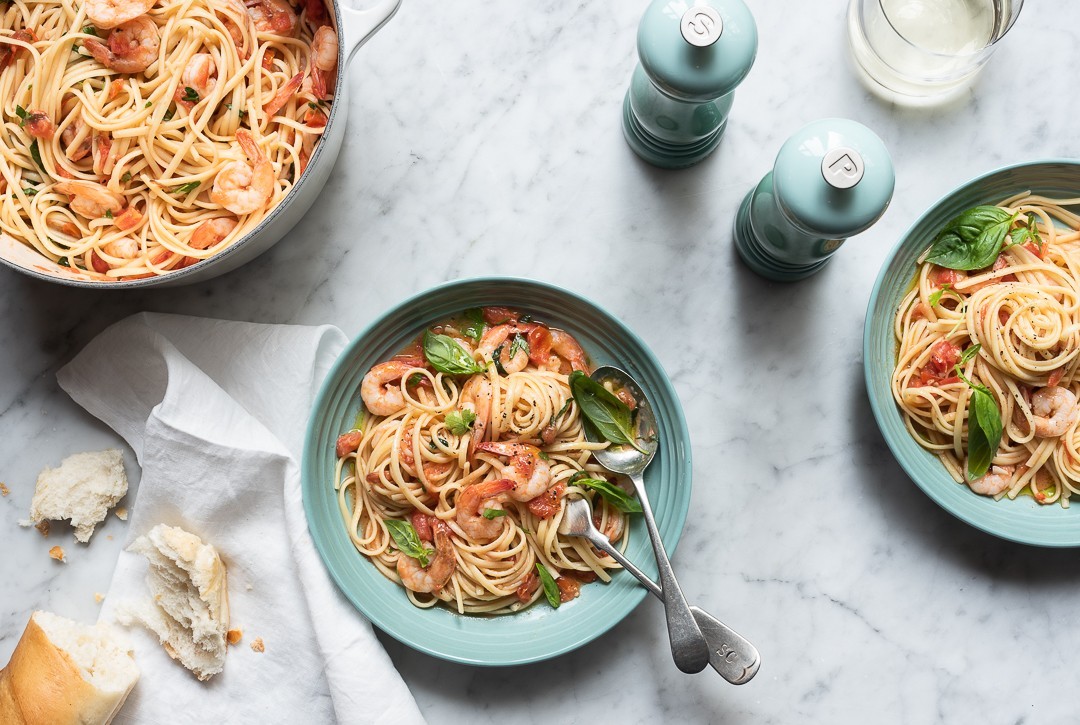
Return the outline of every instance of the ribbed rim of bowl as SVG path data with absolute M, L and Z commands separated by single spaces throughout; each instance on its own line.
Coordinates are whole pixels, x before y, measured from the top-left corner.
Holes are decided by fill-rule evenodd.
M 127 290 L 160 286 L 166 283 L 172 284 L 207 268 L 237 253 L 278 218 L 312 178 L 312 174 L 304 173 L 286 195 L 256 227 L 224 250 L 191 266 L 154 277 L 142 279 L 110 282 L 81 280 L 57 277 L 15 264 L 1 257 L 0 263 L 15 271 L 39 280 L 71 287 L 95 290 Z M 323 137 L 330 135 L 340 114 L 344 124 L 346 111 L 339 112 L 339 106 L 347 106 L 347 61 L 343 44 L 339 43 L 338 54 L 338 71 L 335 80 L 334 96 Z M 316 143 L 309 162 L 309 168 L 315 168 L 322 159 L 325 143 Z M 329 0 L 334 17 L 335 28 L 341 38 L 341 13 L 339 0 Z M 346 103 L 337 103 L 340 97 Z M 333 163 L 334 159 L 328 159 L 326 163 Z
M 1080 161 L 1069 159 L 1049 159 L 1008 165 L 983 174 L 944 195 L 902 235 L 882 265 L 870 295 L 864 325 L 863 348 L 865 385 L 875 420 L 891 452 L 908 476 L 935 502 L 957 518 L 989 534 L 1018 543 L 1047 547 L 1080 547 L 1080 506 L 1062 510 L 1059 504 L 1041 505 L 1026 497 L 998 501 L 972 493 L 967 486 L 954 482 L 936 457 L 919 446 L 909 434 L 891 393 L 891 375 L 895 364 L 896 344 L 892 326 L 896 307 L 915 274 L 914 262 L 943 224 L 971 206 L 995 203 L 1025 190 L 1040 194 L 1080 196 Z
M 334 464 L 333 440 L 350 425 L 360 407 L 358 383 L 371 365 L 415 338 L 425 325 L 470 307 L 498 304 L 522 309 L 577 336 L 595 363 L 617 362 L 640 381 L 655 406 L 662 445 L 646 476 L 650 499 L 668 552 L 676 549 L 689 507 L 692 465 L 688 432 L 680 401 L 663 368 L 644 342 L 619 320 L 588 299 L 550 284 L 522 278 L 487 277 L 448 282 L 406 299 L 375 320 L 346 347 L 327 376 L 315 400 L 306 433 L 302 469 L 303 502 L 308 525 L 319 552 L 338 588 L 373 624 L 405 644 L 436 657 L 472 665 L 494 666 L 515 665 L 548 659 L 581 646 L 609 630 L 641 602 L 646 593 L 628 573 L 616 572 L 608 585 L 598 582 L 582 587 L 580 597 L 554 610 L 542 602 L 516 614 L 493 617 L 457 614 L 442 607 L 419 609 L 409 603 L 402 588 L 384 577 L 353 546 L 338 513 L 336 493 L 332 487 Z M 627 556 L 655 577 L 655 564 L 643 521 L 633 520 Z

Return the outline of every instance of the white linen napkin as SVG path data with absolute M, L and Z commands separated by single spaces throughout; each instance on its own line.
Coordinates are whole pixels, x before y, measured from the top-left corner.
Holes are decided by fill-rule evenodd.
M 168 656 L 155 637 L 138 626 L 131 632 L 142 677 L 115 723 L 264 723 L 424 723 L 415 702 L 368 623 L 337 590 L 313 545 L 302 506 L 299 467 L 304 432 L 314 394 L 347 339 L 338 328 L 265 325 L 144 313 L 123 320 L 103 332 L 58 373 L 59 384 L 77 402 L 128 440 L 143 470 L 125 546 L 160 522 L 183 527 L 216 547 L 227 565 L 231 626 L 243 630 L 243 642 L 229 648 L 224 671 L 204 684 Z M 100 618 L 109 621 L 118 602 L 147 597 L 144 558 L 123 550 Z M 249 647 L 259 637 L 266 649 L 260 654 Z

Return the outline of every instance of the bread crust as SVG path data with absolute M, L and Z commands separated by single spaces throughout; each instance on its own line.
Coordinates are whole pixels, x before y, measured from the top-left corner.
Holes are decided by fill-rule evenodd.
M 79 668 L 66 653 L 53 644 L 45 632 L 34 620 L 32 615 L 6 667 L 0 671 L 0 723 L 18 725 L 106 725 L 123 705 L 128 693 L 103 693 L 83 678 Z

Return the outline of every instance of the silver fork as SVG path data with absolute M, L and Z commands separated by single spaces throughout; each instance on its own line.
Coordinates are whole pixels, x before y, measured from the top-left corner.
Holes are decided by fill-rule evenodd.
M 744 684 L 754 677 L 760 667 L 760 656 L 753 644 L 711 615 L 696 606 L 691 606 L 690 611 L 702 631 L 709 646 L 709 663 L 724 679 L 733 684 Z M 583 498 L 566 498 L 563 518 L 559 527 L 559 532 L 566 535 L 583 537 L 597 548 L 607 553 L 642 583 L 648 591 L 663 601 L 664 597 L 662 588 L 627 559 L 593 524 L 591 505 Z

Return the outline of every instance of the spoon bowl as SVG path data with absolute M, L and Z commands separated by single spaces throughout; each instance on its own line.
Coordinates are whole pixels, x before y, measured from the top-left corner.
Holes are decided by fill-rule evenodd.
M 612 472 L 628 475 L 641 474 L 655 456 L 659 443 L 656 422 L 652 407 L 645 393 L 631 376 L 619 368 L 612 366 L 600 366 L 591 374 L 592 379 L 602 384 L 610 382 L 615 390 L 624 389 L 632 396 L 636 404 L 634 422 L 634 435 L 637 448 L 627 444 L 614 444 L 605 449 L 594 451 L 594 456 L 599 463 Z M 603 438 L 590 426 L 586 426 L 586 437 L 592 442 L 603 442 Z

